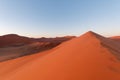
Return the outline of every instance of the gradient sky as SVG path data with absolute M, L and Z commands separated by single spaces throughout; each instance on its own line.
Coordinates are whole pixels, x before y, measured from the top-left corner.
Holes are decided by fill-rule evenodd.
M 91 30 L 106 36 L 119 35 L 120 35 L 120 0 L 0 0 L 0 35 L 9 34 L 13 33 L 26 36 L 37 37 L 43 36 L 50 37 L 60 36 L 71 35 L 79 35 L 87 31 Z

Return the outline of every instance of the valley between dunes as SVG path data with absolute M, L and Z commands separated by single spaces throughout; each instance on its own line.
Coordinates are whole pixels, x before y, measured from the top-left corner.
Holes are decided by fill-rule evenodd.
M 115 37 L 107 38 L 95 33 L 91 31 L 89 31 L 79 37 L 76 37 L 61 43 L 62 44 L 58 45 L 53 48 L 47 49 L 38 53 L 24 56 L 22 56 L 12 59 L 9 58 L 8 60 L 0 62 L 0 80 L 120 80 L 120 37 Z M 25 49 L 26 52 L 26 49 L 24 48 L 20 49 L 17 50 L 21 50 Z M 27 49 L 28 50 L 34 47 L 31 47 Z M 39 49 L 41 48 L 37 48 L 37 50 Z M 21 51 L 19 54 L 22 53 Z M 1 56 L 0 60 L 2 58 Z

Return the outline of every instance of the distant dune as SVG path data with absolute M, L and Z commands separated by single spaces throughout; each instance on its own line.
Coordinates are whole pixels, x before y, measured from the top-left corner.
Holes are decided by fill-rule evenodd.
M 4 47 L 19 46 L 32 43 L 33 42 L 35 42 L 30 38 L 21 36 L 14 34 L 10 34 L 6 35 L 0 36 L 0 46 L 1 48 Z
M 76 37 L 74 36 L 67 36 L 63 37 L 49 38 L 41 37 L 43 38 L 31 38 L 23 36 L 20 36 L 16 34 L 8 34 L 6 35 L 0 36 L 0 48 L 7 47 L 15 47 L 24 45 L 29 44 L 36 42 L 40 42 L 44 43 L 42 42 L 46 43 L 44 42 L 57 43 L 58 44 L 64 41 L 66 41 L 70 39 Z
M 23 56 L 29 55 L 40 52 L 46 50 L 50 49 L 54 47 L 55 47 L 63 42 L 71 39 L 75 37 L 73 36 L 65 37 L 49 38 L 32 38 L 21 36 L 14 34 L 7 34 L 9 35 L 0 36 L 0 62 L 3 61 L 17 58 Z
M 88 32 L 84 34 L 79 37 L 74 38 L 63 43 L 51 49 L 31 55 L 17 58 L 6 61 L 0 63 L 0 80 L 120 80 L 120 42 L 115 40 L 112 38 L 107 38 L 95 33 L 91 31 Z
M 114 37 L 109 37 L 112 39 L 116 41 L 120 42 L 120 36 L 112 36 Z

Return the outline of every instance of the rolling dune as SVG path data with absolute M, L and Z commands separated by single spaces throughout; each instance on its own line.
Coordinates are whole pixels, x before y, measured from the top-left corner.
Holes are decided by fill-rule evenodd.
M 7 34 L 9 35 L 0 36 L 0 62 L 8 60 L 17 58 L 23 56 L 29 55 L 37 53 L 53 48 L 57 46 L 63 42 L 71 39 L 75 37 L 73 36 L 60 37 L 52 38 L 32 38 L 21 36 L 14 34 Z
M 17 59 L 5 61 L 0 63 L 0 80 L 120 80 L 120 42 L 114 40 L 109 38 L 107 38 L 93 32 L 90 31 L 84 34 L 79 37 L 75 38 L 65 42 L 54 48 L 50 50 L 40 53 L 29 56 L 25 56 Z M 10 67 L 7 66 L 9 63 Z M 41 56 L 42 54 L 42 58 Z

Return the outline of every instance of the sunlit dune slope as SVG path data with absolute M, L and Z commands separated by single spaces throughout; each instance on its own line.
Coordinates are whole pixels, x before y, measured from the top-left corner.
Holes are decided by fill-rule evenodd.
M 42 57 L 36 57 L 36 59 L 26 62 L 29 64 L 23 65 L 22 64 L 24 63 L 19 63 L 19 68 L 9 74 L 7 74 L 5 78 L 2 78 L 4 76 L 0 76 L 2 80 L 120 80 L 120 60 L 119 62 L 120 56 L 120 43 L 108 38 L 103 37 L 93 32 L 90 31 L 77 38 L 75 38 L 64 43 L 63 43 L 55 48 L 55 49 L 45 56 L 41 58 Z M 16 67 L 16 63 L 11 65 L 15 65 Z M 8 63 L 10 63 L 9 60 Z M 15 61 L 17 60 L 16 58 Z M 4 75 L 5 77 L 5 74 Z
M 35 60 L 35 59 L 44 57 L 46 55 L 52 51 L 54 50 L 47 50 L 36 54 L 34 54 L 27 56 L 20 57 L 16 59 L 13 59 L 2 62 L 0 62 L 0 80 L 1 80 L 7 77 L 7 75 L 11 74 L 12 73 L 17 71 L 15 70 L 17 70 L 23 66 L 24 66 L 30 63 Z

